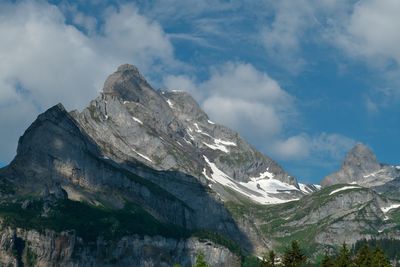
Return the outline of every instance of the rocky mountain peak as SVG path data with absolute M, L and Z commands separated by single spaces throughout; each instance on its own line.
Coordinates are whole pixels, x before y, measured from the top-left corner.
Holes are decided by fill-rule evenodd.
M 396 178 L 398 174 L 397 170 L 392 166 L 379 163 L 375 155 L 370 148 L 363 144 L 358 143 L 348 152 L 340 170 L 324 178 L 320 185 L 326 186 L 334 184 L 347 183 L 355 183 L 367 187 L 375 187 L 386 183 Z
M 345 168 L 358 169 L 359 171 L 368 172 L 372 172 L 377 170 L 381 167 L 375 155 L 370 148 L 369 148 L 365 145 L 361 143 L 358 143 L 349 151 L 345 159 L 343 164 L 343 168 Z
M 150 99 L 155 98 L 157 94 L 151 87 L 136 67 L 129 64 L 125 64 L 118 67 L 117 71 L 110 75 L 105 81 L 103 89 L 103 93 L 115 96 L 127 101 L 142 102 L 146 102 Z

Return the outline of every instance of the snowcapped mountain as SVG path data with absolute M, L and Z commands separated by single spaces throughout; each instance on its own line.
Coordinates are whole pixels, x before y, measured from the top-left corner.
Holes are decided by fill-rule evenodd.
M 186 92 L 174 90 L 172 91 L 154 90 L 134 66 L 130 65 L 121 65 L 116 72 L 109 76 L 104 85 L 103 92 L 82 112 L 73 111 L 71 114 L 89 136 L 102 148 L 103 156 L 117 162 L 132 161 L 139 161 L 146 165 L 158 170 L 175 170 L 189 174 L 204 180 L 218 195 L 223 200 L 232 200 L 240 196 L 262 204 L 275 204 L 298 199 L 305 194 L 312 192 L 317 188 L 311 186 L 299 185 L 296 179 L 285 172 L 276 162 L 257 151 L 235 132 L 223 126 L 212 122 L 191 96 Z

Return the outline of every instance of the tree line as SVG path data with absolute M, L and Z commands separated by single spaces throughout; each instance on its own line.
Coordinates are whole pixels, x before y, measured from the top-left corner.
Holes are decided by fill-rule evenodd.
M 295 267 L 310 266 L 333 267 L 390 267 L 391 265 L 388 258 L 379 246 L 370 246 L 366 243 L 357 246 L 357 248 L 352 250 L 345 244 L 342 245 L 339 251 L 336 255 L 331 255 L 327 253 L 323 256 L 322 260 L 319 264 L 311 263 L 297 241 L 292 241 L 291 245 L 286 249 L 283 255 L 278 255 L 272 250 L 260 260 L 254 258 L 245 260 L 242 266 L 245 267 Z

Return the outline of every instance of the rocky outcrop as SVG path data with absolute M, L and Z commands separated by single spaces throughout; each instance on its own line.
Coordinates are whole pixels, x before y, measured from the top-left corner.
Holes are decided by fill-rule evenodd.
M 396 167 L 379 163 L 374 153 L 366 146 L 362 144 L 358 144 L 349 151 L 339 171 L 324 178 L 321 183 L 322 186 L 326 186 L 336 184 L 346 184 L 355 183 L 367 187 L 373 187 L 380 186 L 394 179 L 399 176 L 400 172 Z
M 50 267 L 56 266 L 75 267 L 98 266 L 152 266 L 169 267 L 177 263 L 183 266 L 192 266 L 195 262 L 196 256 L 202 253 L 207 261 L 211 266 L 230 267 L 240 266 L 240 259 L 227 249 L 206 240 L 201 241 L 195 238 L 184 240 L 169 239 L 162 237 L 151 237 L 127 236 L 117 241 L 112 242 L 99 239 L 94 243 L 88 245 L 75 235 L 74 231 L 56 233 L 52 231 L 38 232 L 34 230 L 29 230 L 5 228 L 0 231 L 0 266 L 27 266 Z

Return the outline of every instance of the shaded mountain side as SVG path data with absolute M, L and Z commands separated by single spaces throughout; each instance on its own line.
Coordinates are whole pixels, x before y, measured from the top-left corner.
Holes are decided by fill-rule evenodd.
M 207 230 L 219 233 L 243 245 L 245 249 L 252 251 L 252 243 L 258 244 L 261 240 L 248 240 L 231 217 L 222 204 L 215 199 L 212 192 L 202 185 L 200 180 L 179 172 L 156 171 L 132 159 L 129 163 L 118 164 L 104 157 L 96 144 L 86 135 L 75 121 L 64 109 L 61 105 L 57 105 L 38 117 L 38 118 L 20 139 L 17 156 L 8 167 L 1 171 L 0 176 L 5 177 L 13 184 L 17 195 L 24 196 L 41 194 L 45 190 L 54 191 L 60 187 L 67 192 L 69 199 L 89 202 L 94 205 L 102 205 L 113 208 L 122 208 L 127 200 L 138 204 L 160 221 L 176 225 L 189 230 Z

